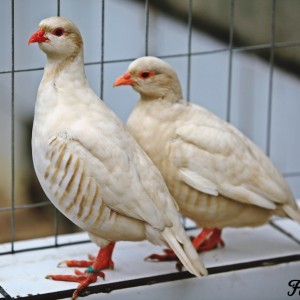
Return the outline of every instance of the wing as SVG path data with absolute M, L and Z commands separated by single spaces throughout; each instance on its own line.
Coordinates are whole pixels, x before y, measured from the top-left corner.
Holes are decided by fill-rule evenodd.
M 267 157 L 255 145 L 232 126 L 224 122 L 224 127 L 218 127 L 188 124 L 177 129 L 176 133 L 176 137 L 172 142 L 172 160 L 177 165 L 179 178 L 188 185 L 197 190 L 208 194 L 216 196 L 220 194 L 237 201 L 255 205 L 269 209 L 275 209 L 278 203 L 285 203 L 292 201 L 290 190 L 282 177 Z
M 125 148 L 121 148 L 110 139 L 101 138 L 91 144 L 90 139 L 79 139 L 76 135 L 63 132 L 49 140 L 48 165 L 44 176 L 55 188 L 54 194 L 56 194 L 59 207 L 67 213 L 72 209 L 78 217 L 87 222 L 89 218 L 101 218 L 100 214 L 109 214 L 113 212 L 120 215 L 143 221 L 150 224 L 155 228 L 162 230 L 166 224 L 162 211 L 150 197 L 149 194 L 143 185 L 132 159 L 132 153 Z M 144 167 L 151 169 L 151 164 Z

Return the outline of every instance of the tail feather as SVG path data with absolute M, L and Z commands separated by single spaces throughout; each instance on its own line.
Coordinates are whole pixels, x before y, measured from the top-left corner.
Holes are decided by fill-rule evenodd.
M 207 271 L 204 265 L 200 259 L 196 251 L 191 242 L 188 238 L 185 233 L 180 235 L 180 239 L 177 237 L 178 233 L 173 233 L 171 228 L 166 228 L 162 234 L 165 239 L 169 245 L 186 268 L 191 273 L 198 277 L 201 277 L 201 275 L 207 275 Z M 182 229 L 183 233 L 185 231 Z
M 299 207 L 297 207 L 295 208 L 290 205 L 284 205 L 283 208 L 284 212 L 292 219 L 300 224 L 300 211 Z

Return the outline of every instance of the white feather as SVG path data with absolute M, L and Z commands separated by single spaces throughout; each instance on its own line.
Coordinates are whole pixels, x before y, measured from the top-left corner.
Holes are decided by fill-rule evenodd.
M 195 172 L 185 168 L 181 168 L 180 170 L 179 168 L 179 178 L 184 182 L 195 189 L 199 191 L 210 195 L 217 196 L 218 196 L 217 186 L 209 180 L 207 179 Z

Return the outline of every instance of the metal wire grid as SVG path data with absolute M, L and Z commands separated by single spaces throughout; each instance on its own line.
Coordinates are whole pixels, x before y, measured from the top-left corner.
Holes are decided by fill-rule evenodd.
M 269 155 L 271 146 L 272 116 L 272 98 L 273 84 L 274 62 L 274 50 L 278 48 L 293 47 L 300 46 L 300 41 L 275 42 L 275 29 L 276 21 L 275 17 L 276 9 L 276 0 L 272 0 L 271 21 L 270 26 L 271 30 L 270 34 L 271 38 L 270 43 L 238 47 L 234 47 L 233 43 L 234 31 L 235 9 L 235 0 L 230 0 L 230 12 L 229 41 L 228 46 L 221 49 L 206 51 L 192 52 L 192 18 L 193 0 L 187 0 L 188 11 L 187 26 L 188 41 L 186 53 L 182 53 L 160 56 L 162 59 L 166 58 L 187 57 L 187 83 L 186 100 L 190 99 L 191 67 L 191 57 L 200 56 L 226 52 L 228 53 L 228 72 L 227 95 L 227 106 L 226 117 L 227 121 L 231 121 L 231 99 L 232 77 L 232 66 L 234 53 L 266 49 L 270 50 L 269 71 L 268 104 L 267 131 L 267 145 L 266 149 L 267 155 Z M 0 212 L 11 212 L 11 219 L 10 226 L 11 234 L 10 251 L 0 252 L 0 255 L 40 249 L 45 249 L 59 246 L 89 242 L 89 240 L 84 240 L 77 242 L 65 244 L 58 242 L 58 214 L 56 209 L 54 216 L 54 241 L 52 245 L 15 250 L 15 214 L 16 210 L 27 209 L 52 205 L 50 201 L 45 201 L 33 204 L 15 205 L 15 104 L 15 74 L 21 72 L 28 72 L 32 71 L 43 70 L 43 68 L 15 69 L 15 63 L 14 42 L 15 34 L 14 17 L 15 5 L 14 0 L 11 0 L 11 70 L 4 71 L 0 71 L 0 74 L 11 74 L 11 138 L 12 136 L 11 151 L 12 155 L 11 160 L 11 206 L 0 208 Z M 100 97 L 103 98 L 104 76 L 104 65 L 125 62 L 130 62 L 136 58 L 109 60 L 105 60 L 104 45 L 105 17 L 105 0 L 99 0 L 101 3 L 102 12 L 101 19 L 101 57 L 99 61 L 85 63 L 86 66 L 95 65 L 99 65 L 101 78 L 100 83 Z M 150 0 L 145 0 L 145 17 L 145 55 L 149 55 L 149 27 L 150 23 L 149 14 L 150 13 L 149 4 Z M 300 171 L 284 174 L 285 177 L 291 177 L 300 176 Z M 59 0 L 57 0 L 57 15 L 60 16 L 61 5 Z

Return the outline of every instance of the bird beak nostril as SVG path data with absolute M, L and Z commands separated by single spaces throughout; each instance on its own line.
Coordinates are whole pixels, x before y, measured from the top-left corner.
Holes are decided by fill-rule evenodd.
M 125 73 L 123 76 L 124 79 L 127 80 L 131 78 L 131 74 L 129 73 Z

